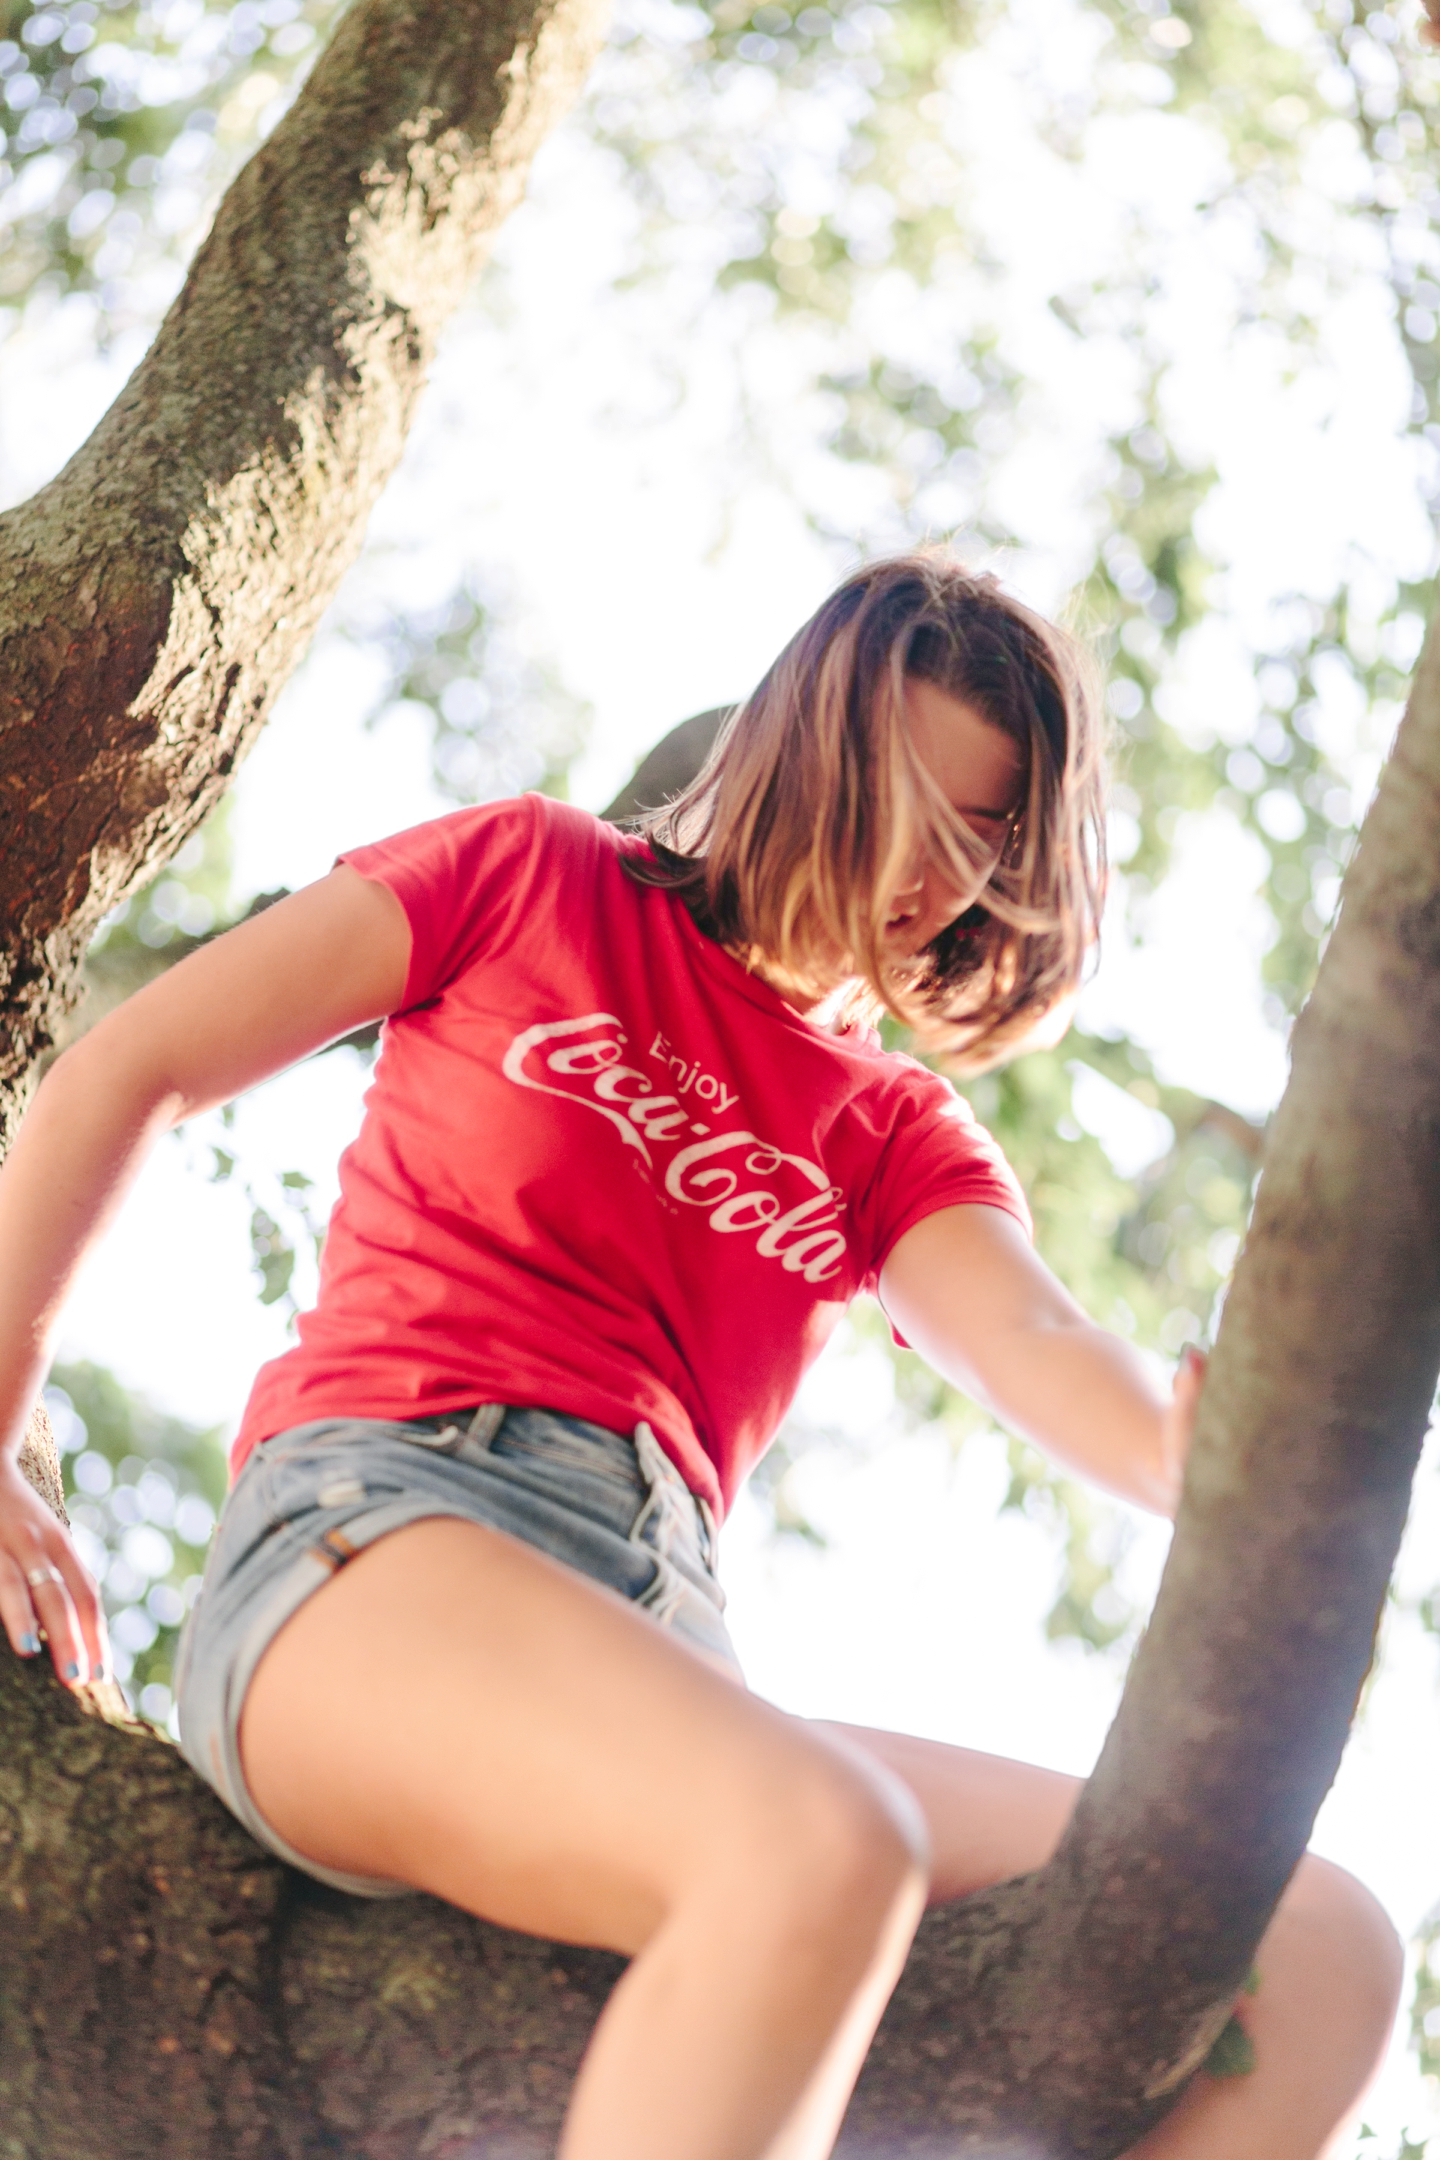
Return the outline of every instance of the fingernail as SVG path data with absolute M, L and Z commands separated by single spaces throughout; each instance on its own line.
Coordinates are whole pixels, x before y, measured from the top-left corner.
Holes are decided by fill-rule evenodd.
M 108 1682 L 110 1676 L 108 1665 L 102 1662 L 93 1667 L 91 1676 L 93 1681 L 100 1684 Z
M 80 1665 L 74 1660 L 69 1660 L 63 1668 L 63 1676 L 66 1680 L 73 1681 L 78 1680 L 80 1676 Z
M 37 1655 L 41 1649 L 40 1639 L 34 1631 L 28 1631 L 21 1636 L 19 1647 L 20 1654 L 27 1657 Z

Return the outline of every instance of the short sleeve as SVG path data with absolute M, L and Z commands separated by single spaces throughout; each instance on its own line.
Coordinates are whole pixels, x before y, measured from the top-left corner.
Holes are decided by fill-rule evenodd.
M 873 1290 L 884 1262 L 899 1239 L 918 1222 L 941 1209 L 958 1205 L 988 1205 L 1013 1215 L 1028 1236 L 1033 1236 L 1033 1223 L 1023 1192 L 998 1143 L 947 1081 L 911 1060 L 904 1058 L 893 1123 L 866 1198 L 867 1289 Z
M 525 796 L 451 813 L 378 842 L 347 851 L 337 861 L 391 890 L 404 908 L 412 933 L 411 960 L 399 1013 L 431 1002 L 481 951 L 501 944 L 523 899 L 540 842 L 538 797 Z

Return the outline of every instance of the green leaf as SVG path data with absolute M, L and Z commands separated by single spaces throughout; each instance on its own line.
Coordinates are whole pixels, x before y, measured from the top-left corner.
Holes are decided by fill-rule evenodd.
M 253 1263 L 261 1281 L 260 1301 L 264 1306 L 278 1302 L 288 1291 L 295 1264 L 295 1251 L 274 1219 L 264 1208 L 256 1208 L 252 1214 L 250 1230 Z
M 1212 2046 L 1203 2068 L 1212 2078 L 1223 2079 L 1247 2076 L 1253 2073 L 1256 2066 L 1256 2056 L 1253 2041 L 1233 2014 Z

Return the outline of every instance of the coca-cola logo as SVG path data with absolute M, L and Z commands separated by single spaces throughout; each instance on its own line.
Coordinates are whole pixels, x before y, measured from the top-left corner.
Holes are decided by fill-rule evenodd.
M 625 1062 L 628 1038 L 616 1015 L 596 1013 L 538 1025 L 517 1034 L 504 1056 L 502 1071 L 515 1084 L 578 1104 L 604 1117 L 657 1176 L 672 1201 L 705 1211 L 709 1227 L 721 1235 L 753 1234 L 757 1254 L 815 1285 L 835 1278 L 844 1262 L 847 1245 L 838 1223 L 844 1196 L 822 1167 L 747 1130 L 716 1133 L 673 1093 L 660 1092 L 641 1066 Z M 736 1097 L 717 1080 L 712 1099 L 729 1107 Z M 655 1157 L 662 1147 L 668 1156 L 662 1170 Z M 686 1135 L 689 1143 L 668 1153 Z

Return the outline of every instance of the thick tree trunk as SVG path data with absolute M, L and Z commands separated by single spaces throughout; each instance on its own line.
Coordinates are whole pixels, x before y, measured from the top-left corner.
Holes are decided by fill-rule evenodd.
M 868 2063 L 842 2142 L 848 2156 L 979 2154 L 1094 2160 L 1121 2152 L 1173 2097 L 1217 2034 L 1335 1768 L 1368 1656 L 1440 1357 L 1440 661 L 1428 650 L 1310 1008 L 1211 1373 L 1172 1562 L 1114 1730 L 1060 1853 L 1043 1873 L 929 1916 Z M 1 1104 L 12 1121 L 97 918 L 191 830 L 223 787 L 351 556 L 398 449 L 435 335 L 594 42 L 586 1 L 359 0 L 294 111 L 237 183 L 155 348 L 95 437 L 38 499 L 0 522 Z M 552 2151 L 568 2082 L 618 1962 L 511 1936 L 424 1900 L 375 1905 L 338 1899 L 262 1856 L 167 1746 L 92 1714 L 0 1647 L 0 2144 L 12 2160 L 222 2160 L 231 2155 L 515 2160 Z M 31 1461 L 43 1484 L 48 1460 L 38 1426 Z
M 293 109 L 236 180 L 154 345 L 103 422 L 56 480 L 0 523 L 0 1152 L 35 1064 L 73 990 L 79 956 L 106 910 L 168 858 L 221 795 L 359 546 L 374 501 L 397 461 L 439 330 L 470 284 L 492 234 L 518 200 L 536 147 L 581 83 L 603 30 L 603 0 L 355 0 Z

